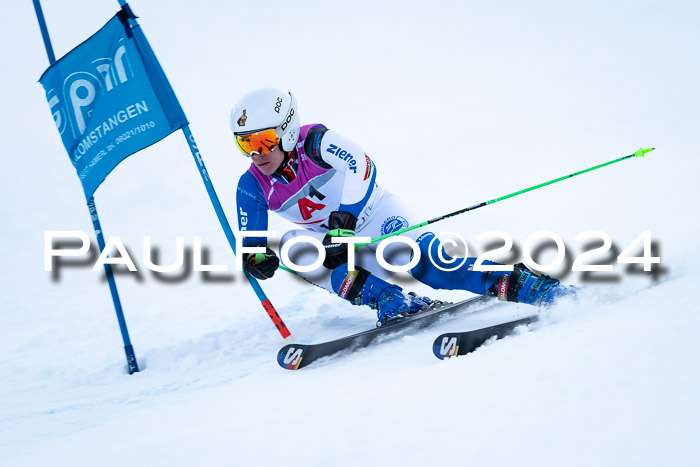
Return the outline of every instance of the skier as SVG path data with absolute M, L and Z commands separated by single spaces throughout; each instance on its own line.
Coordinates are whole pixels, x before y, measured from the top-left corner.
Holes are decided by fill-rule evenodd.
M 419 311 L 431 302 L 428 298 L 404 293 L 401 287 L 387 282 L 390 273 L 380 266 L 373 254 L 363 255 L 362 250 L 374 254 L 378 244 L 371 244 L 358 249 L 355 270 L 349 270 L 347 262 L 348 247 L 347 243 L 333 243 L 331 237 L 363 236 L 375 238 L 416 224 L 421 220 L 395 195 L 382 188 L 377 182 L 377 168 L 361 147 L 321 124 L 300 125 L 298 104 L 292 93 L 266 87 L 246 94 L 233 106 L 230 121 L 236 144 L 243 154 L 252 160 L 250 167 L 240 178 L 237 190 L 238 221 L 240 230 L 268 230 L 268 211 L 273 211 L 303 228 L 284 233 L 280 247 L 298 235 L 314 236 L 324 245 L 326 257 L 322 267 L 310 272 L 298 272 L 305 279 L 357 305 L 367 305 L 377 310 L 378 326 L 389 320 Z M 476 258 L 468 258 L 457 270 L 445 271 L 451 263 L 442 261 L 437 253 L 440 246 L 434 234 L 423 228 L 402 234 L 417 242 L 421 252 L 420 260 L 409 272 L 414 278 L 435 289 L 466 290 L 477 294 L 497 296 L 501 300 L 545 306 L 568 290 L 549 276 L 537 276 L 522 264 L 515 265 L 513 272 L 480 272 L 471 270 Z M 246 237 L 242 245 L 267 247 L 264 254 L 243 254 L 244 267 L 248 273 L 260 280 L 272 277 L 280 263 L 278 256 L 268 246 L 265 237 Z M 298 242 L 289 248 L 289 256 L 295 264 L 312 263 L 318 256 L 316 249 Z M 394 264 L 405 265 L 412 259 L 412 254 L 396 242 L 385 249 L 384 256 Z

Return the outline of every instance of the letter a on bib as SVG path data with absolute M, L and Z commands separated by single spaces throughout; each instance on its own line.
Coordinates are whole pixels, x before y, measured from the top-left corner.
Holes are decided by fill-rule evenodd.
M 322 204 L 315 203 L 307 198 L 300 198 L 298 202 L 299 209 L 303 219 L 308 220 L 311 218 L 313 213 L 317 210 L 323 210 L 326 206 Z

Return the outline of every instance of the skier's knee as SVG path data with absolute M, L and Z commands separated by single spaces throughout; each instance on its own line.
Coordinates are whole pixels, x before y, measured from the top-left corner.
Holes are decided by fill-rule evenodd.
M 488 273 L 476 271 L 472 269 L 477 258 L 453 258 L 440 249 L 444 247 L 434 233 L 428 232 L 419 237 L 417 241 L 421 254 L 421 258 L 418 264 L 410 271 L 414 278 L 435 289 L 464 290 L 479 294 L 485 294 L 494 280 L 490 278 Z M 484 261 L 484 264 L 498 264 L 490 261 Z
M 280 240 L 280 245 L 284 245 L 286 242 L 299 235 L 301 231 L 297 230 L 289 230 L 283 234 Z
M 450 263 L 443 261 L 438 253 L 440 246 L 440 241 L 433 241 L 437 238 L 433 232 L 427 232 L 418 237 L 417 242 L 421 255 L 420 260 L 416 266 L 410 270 L 410 274 L 419 281 L 435 289 L 442 289 L 447 288 L 445 282 L 445 269 L 450 269 Z M 452 259 L 448 256 L 447 261 Z M 443 270 L 439 270 L 440 266 Z

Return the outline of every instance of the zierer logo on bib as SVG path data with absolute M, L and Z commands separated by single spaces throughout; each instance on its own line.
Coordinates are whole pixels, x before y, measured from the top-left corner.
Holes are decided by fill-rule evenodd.
M 347 162 L 349 167 L 347 168 L 357 174 L 357 163 L 352 154 L 345 150 L 340 147 L 330 143 L 330 147 L 325 151 L 335 155 L 340 159 Z

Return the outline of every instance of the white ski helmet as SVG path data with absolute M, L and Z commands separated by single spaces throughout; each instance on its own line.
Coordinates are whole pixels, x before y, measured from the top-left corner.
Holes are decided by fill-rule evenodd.
M 234 136 L 247 135 L 269 129 L 274 129 L 278 135 L 283 151 L 290 152 L 298 141 L 300 127 L 297 101 L 291 92 L 286 92 L 273 88 L 263 88 L 251 92 L 241 97 L 233 107 L 230 118 L 230 126 Z

